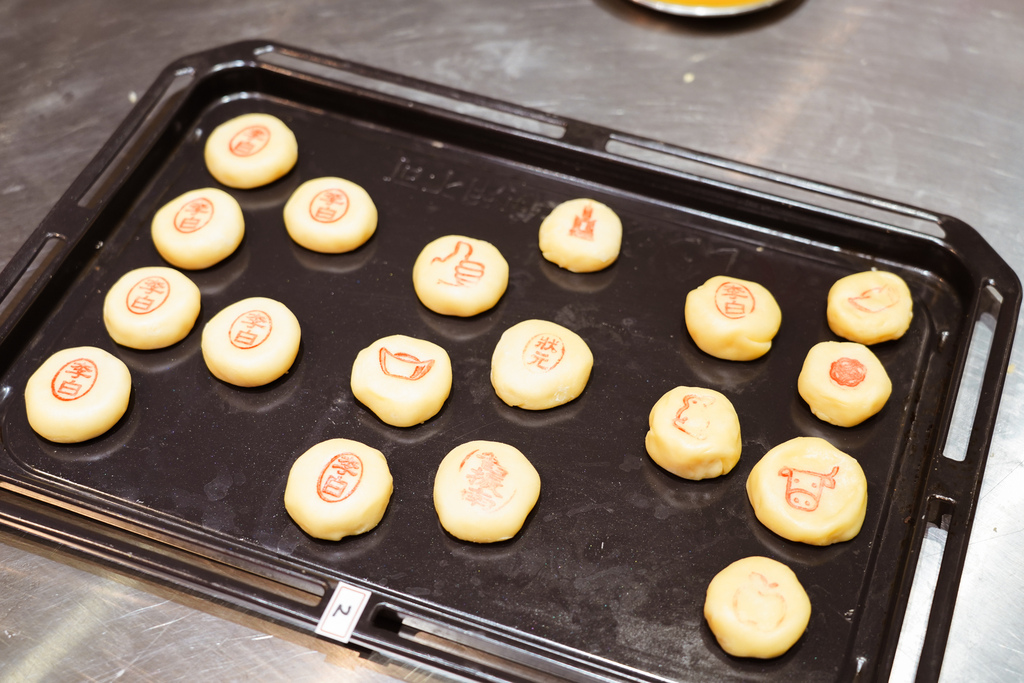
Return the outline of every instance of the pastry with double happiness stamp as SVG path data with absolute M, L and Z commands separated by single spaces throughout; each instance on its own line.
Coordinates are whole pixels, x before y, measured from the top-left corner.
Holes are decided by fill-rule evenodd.
M 233 118 L 217 126 L 208 137 L 204 150 L 204 158 L 208 171 L 219 182 L 229 187 L 240 189 L 250 189 L 268 184 L 287 174 L 294 166 L 298 157 L 297 141 L 294 134 L 285 123 L 275 116 L 263 113 L 250 113 Z

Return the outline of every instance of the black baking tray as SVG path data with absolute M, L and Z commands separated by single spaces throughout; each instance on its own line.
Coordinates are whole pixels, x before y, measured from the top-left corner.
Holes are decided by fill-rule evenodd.
M 526 680 L 546 676 L 584 680 L 876 680 L 888 677 L 922 539 L 929 524 L 949 530 L 919 675 L 938 676 L 1022 293 L 1015 274 L 971 227 L 947 216 L 767 171 L 269 42 L 257 40 L 189 56 L 168 67 L 0 276 L 0 521 L 4 526 L 113 565 L 311 632 L 339 580 L 373 592 L 351 643 L 466 678 Z M 155 209 L 186 190 L 216 185 L 202 162 L 206 133 L 229 117 L 256 111 L 276 114 L 295 131 L 301 155 L 288 176 L 259 190 L 227 190 L 242 204 L 247 236 L 226 262 L 190 275 L 203 292 L 202 314 L 190 337 L 166 350 L 141 352 L 114 345 L 101 322 L 103 294 L 127 269 L 163 264 L 148 235 Z M 854 429 L 837 428 L 814 419 L 795 389 L 805 350 L 833 336 L 824 318 L 827 289 L 840 276 L 871 268 L 891 269 L 909 282 L 916 312 L 906 337 L 874 347 L 893 380 L 893 395 L 881 413 Z M 743 491 L 749 468 L 772 446 L 800 435 L 821 436 L 859 459 L 867 475 L 870 502 L 863 530 L 854 540 L 821 549 L 783 540 L 759 525 Z M 472 438 L 505 441 L 525 452 L 542 476 L 541 498 L 519 535 L 503 544 L 473 545 L 450 538 L 437 523 L 431 496 L 435 468 L 449 449 Z M 334 436 L 360 440 L 386 453 L 396 489 L 381 525 L 365 535 L 333 543 L 306 537 L 285 513 L 282 497 L 290 462 L 311 445 Z M 706 584 L 724 566 L 747 555 L 767 555 L 791 565 L 812 598 L 809 630 L 786 655 L 766 661 L 733 658 L 721 652 L 702 617 Z M 57 445 L 39 438 L 27 425 L 22 391 L 30 372 L 59 348 L 89 344 L 122 358 L 133 373 L 133 394 L 127 414 L 110 433 L 82 445 Z M 525 318 L 551 319 L 580 333 L 595 353 L 595 368 L 584 394 L 566 406 L 536 413 L 507 407 L 488 383 L 490 353 L 503 330 Z M 648 411 L 662 394 L 676 385 L 704 385 L 724 392 L 738 408 L 744 453 L 735 471 L 718 479 L 692 483 L 661 471 L 644 453 Z M 438 416 L 415 429 L 389 428 L 353 399 L 348 384 L 353 356 L 377 338 L 398 333 L 429 339 L 447 348 L 454 365 L 453 393 Z M 277 298 L 295 311 L 304 332 L 298 360 L 287 376 L 262 389 L 238 389 L 215 380 L 202 363 L 198 331 L 217 310 L 248 295 Z M 747 364 L 722 361 L 699 352 L 681 324 L 685 293 L 717 273 L 758 281 L 772 291 L 783 312 L 783 325 L 769 354 Z M 412 261 L 428 241 L 453 232 L 495 243 L 511 265 L 510 287 L 495 309 L 466 320 L 435 315 L 417 302 L 411 283 Z M 311 253 L 291 243 L 282 225 L 282 205 L 301 181 L 324 175 L 345 176 L 366 188 L 380 211 L 379 231 L 364 247 L 343 256 Z M 538 224 L 553 205 L 585 195 L 614 207 L 625 225 L 621 257 L 611 268 L 595 274 L 570 274 L 543 260 L 536 244 Z M 987 330 L 978 391 L 966 412 L 970 435 L 962 462 L 944 455 L 977 330 Z

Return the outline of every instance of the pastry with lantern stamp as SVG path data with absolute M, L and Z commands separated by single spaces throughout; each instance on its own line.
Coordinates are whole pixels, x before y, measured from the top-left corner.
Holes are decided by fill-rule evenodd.
M 85 346 L 64 349 L 50 356 L 30 377 L 25 387 L 25 399 L 28 421 L 32 429 L 44 438 L 57 443 L 79 443 L 99 436 L 110 430 L 123 416 L 128 408 L 131 392 L 131 375 L 126 365 L 118 358 L 99 348 Z
M 819 437 L 797 437 L 770 449 L 752 469 L 746 483 L 747 494 L 758 520 L 774 533 L 789 540 L 819 546 L 823 546 L 850 540 L 858 534 L 865 518 L 867 502 L 867 483 L 862 469 L 857 460 Z
M 208 137 L 204 150 L 205 163 L 211 175 L 219 182 L 229 187 L 239 189 L 250 189 L 268 184 L 287 174 L 294 166 L 298 157 L 298 148 L 295 136 L 285 123 L 275 116 L 262 113 L 249 113 L 229 120 L 216 127 Z
M 478 543 L 489 543 L 507 540 L 518 533 L 539 498 L 541 483 L 539 474 L 527 458 L 517 449 L 507 444 L 490 441 L 473 441 L 461 445 L 449 452 L 442 461 L 436 473 L 433 492 L 434 506 L 440 522 L 445 530 L 458 539 Z
M 622 226 L 620 218 L 610 207 L 591 199 L 582 198 L 566 201 L 559 205 L 542 221 L 539 231 L 539 246 L 545 259 L 569 271 L 580 273 L 595 272 L 607 268 L 618 258 L 622 240 Z
M 238 248 L 244 236 L 244 218 L 239 204 L 231 195 L 217 188 L 200 188 L 182 194 L 161 207 L 155 214 L 151 224 L 151 235 L 155 246 L 160 255 L 173 266 L 189 270 L 198 270 L 211 267 L 231 255 Z
M 366 242 L 377 229 L 378 213 L 375 205 L 366 190 L 349 180 L 333 177 L 322 177 L 307 181 L 298 187 L 285 205 L 283 215 L 286 229 L 290 237 L 299 245 L 316 252 L 336 254 L 354 250 Z
M 786 565 L 767 557 L 754 556 L 741 559 L 724 568 L 709 582 L 704 607 L 704 616 L 717 641 L 724 651 L 733 656 L 765 659 L 779 657 L 796 644 L 807 628 L 811 613 L 811 605 L 808 595 L 793 571 Z
M 910 291 L 905 281 L 894 273 L 883 271 L 865 271 L 844 277 L 835 282 L 829 291 L 827 303 L 827 319 L 831 330 L 839 336 L 851 341 L 869 345 L 901 338 L 909 327 L 913 316 L 913 304 Z
M 872 351 L 864 345 L 853 342 L 821 342 L 809 350 L 798 378 L 798 391 L 815 416 L 828 423 L 843 427 L 853 427 L 878 413 L 886 403 L 892 391 L 892 383 L 881 363 Z
M 505 292 L 508 284 L 509 268 L 507 262 L 496 247 L 485 241 L 459 235 L 448 235 L 432 241 L 418 255 L 413 268 L 413 285 L 418 298 L 429 309 L 439 314 L 463 317 L 476 315 L 492 308 Z
M 742 445 L 739 420 L 735 408 L 723 394 L 710 389 L 681 386 L 673 389 L 662 396 L 650 412 L 646 446 L 647 452 L 655 463 L 672 474 L 686 479 L 697 480 L 721 476 L 731 471 L 739 461 Z
M 376 527 L 384 516 L 393 492 L 393 480 L 385 456 L 378 450 L 356 441 L 338 438 L 321 442 L 303 453 L 293 464 L 289 473 L 284 496 L 285 508 L 292 519 L 303 531 L 314 538 L 337 541 L 345 537 L 366 533 Z
M 176 270 L 164 267 L 144 267 L 127 272 L 109 290 L 104 300 L 103 319 L 107 330 L 113 340 L 120 345 L 142 350 L 158 349 L 173 345 L 186 337 L 193 327 L 200 312 L 201 304 L 200 290 L 189 278 Z
M 695 344 L 705 353 L 724 360 L 747 361 L 761 357 L 768 352 L 781 324 L 781 310 L 771 293 L 759 283 L 725 276 L 715 276 L 687 294 L 684 309 L 685 325 Z
M 452 385 L 452 366 L 447 352 L 437 344 L 424 340 L 401 335 L 393 335 L 378 340 L 358 353 L 352 367 L 351 386 L 355 398 L 366 406 L 385 423 L 398 427 L 410 427 L 424 422 L 438 413 L 449 396 Z
M 508 405 L 529 410 L 544 410 L 570 402 L 581 394 L 588 383 L 594 360 L 591 349 L 578 334 L 553 322 L 533 319 L 521 322 L 504 331 L 492 354 L 490 379 L 497 396 Z
M 269 298 L 255 297 L 235 302 L 217 313 L 204 327 L 201 343 L 203 356 L 210 373 L 222 381 L 241 387 L 253 387 L 265 385 L 279 378 L 289 370 L 297 357 L 301 336 L 300 326 L 295 316 L 284 304 Z

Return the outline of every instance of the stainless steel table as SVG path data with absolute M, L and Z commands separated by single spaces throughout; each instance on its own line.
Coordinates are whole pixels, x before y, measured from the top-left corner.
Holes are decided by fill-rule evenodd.
M 69 2 L 8 0 L 0 4 L 0 261 L 6 263 L 163 67 L 179 56 L 245 38 L 268 38 L 544 110 L 953 215 L 976 227 L 1019 273 L 1024 273 L 1024 245 L 1018 225 L 1024 204 L 1024 6 L 1019 0 L 937 0 L 916 3 L 875 0 L 793 0 L 759 14 L 728 20 L 684 20 L 656 14 L 620 0 L 522 0 L 518 2 L 418 0 L 268 1 Z M 308 680 L 423 676 L 420 672 L 246 619 L 233 611 L 104 571 L 7 533 L 0 535 L 0 680 Z M 1024 503 L 1019 493 L 1024 487 L 1024 377 L 1013 371 L 1022 351 L 1016 343 L 944 664 L 943 680 L 1019 681 L 1024 675 Z M 912 645 L 893 677 L 913 675 Z

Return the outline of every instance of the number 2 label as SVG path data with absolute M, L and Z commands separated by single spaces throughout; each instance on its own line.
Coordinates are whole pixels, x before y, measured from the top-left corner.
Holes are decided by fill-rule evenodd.
M 359 619 L 368 602 L 371 592 L 345 583 L 339 583 L 331 599 L 323 613 L 315 630 L 317 634 L 333 639 L 342 643 L 348 643 Z

